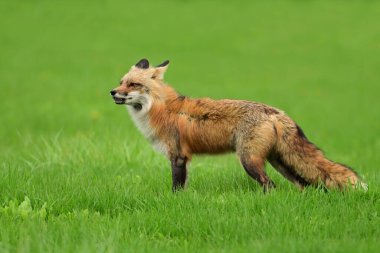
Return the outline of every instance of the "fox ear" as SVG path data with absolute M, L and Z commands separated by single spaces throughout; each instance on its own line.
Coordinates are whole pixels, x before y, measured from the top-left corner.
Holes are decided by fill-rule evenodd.
M 169 64 L 169 60 L 165 60 L 164 62 L 156 66 L 156 68 L 160 67 L 164 67 L 168 65 Z
M 170 60 L 167 60 L 157 66 L 156 67 L 153 75 L 152 78 L 155 79 L 163 80 L 164 74 L 166 71 L 168 67 L 169 61 Z
M 144 58 L 145 59 L 141 59 L 139 62 L 135 64 L 136 67 L 142 69 L 148 69 L 149 67 L 149 62 L 148 60 Z

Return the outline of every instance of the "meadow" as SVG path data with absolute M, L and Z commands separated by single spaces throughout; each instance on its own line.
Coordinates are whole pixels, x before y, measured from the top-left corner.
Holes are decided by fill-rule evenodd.
M 85 1 L 5 0 L 0 3 L 0 252 L 377 252 L 380 247 L 380 134 L 380 1 L 374 1 L 192 1 Z M 283 109 L 301 126 L 310 140 L 323 149 L 329 158 L 352 166 L 370 186 L 368 192 L 356 191 L 341 192 L 312 188 L 299 191 L 267 164 L 267 172 L 277 185 L 275 190 L 267 194 L 247 176 L 234 155 L 195 157 L 191 164 L 190 179 L 186 190 L 173 194 L 171 190 L 171 172 L 168 161 L 161 155 L 155 152 L 134 126 L 125 108 L 114 104 L 109 93 L 133 64 L 145 57 L 157 65 L 168 58 L 171 62 L 165 80 L 183 94 L 192 97 L 232 98 L 258 101 Z

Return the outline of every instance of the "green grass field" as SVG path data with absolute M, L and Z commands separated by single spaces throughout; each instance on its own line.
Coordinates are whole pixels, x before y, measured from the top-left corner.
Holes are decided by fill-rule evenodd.
M 380 98 L 380 1 L 243 1 L 238 4 L 232 1 L 19 1 L 5 0 L 0 3 L 0 252 L 378 252 L 380 245 Z M 247 176 L 234 155 L 194 157 L 191 166 L 190 181 L 186 190 L 175 194 L 171 193 L 171 171 L 165 158 L 154 151 L 134 126 L 124 107 L 114 105 L 108 91 L 117 86 L 120 77 L 143 56 L 157 64 L 166 59 L 172 60 L 165 80 L 184 94 L 192 97 L 233 98 L 259 101 L 283 109 L 301 125 L 309 139 L 321 147 L 329 158 L 353 166 L 369 185 L 369 192 L 326 192 L 312 187 L 300 192 L 268 165 L 267 172 L 278 186 L 269 194 L 263 194 L 261 188 Z

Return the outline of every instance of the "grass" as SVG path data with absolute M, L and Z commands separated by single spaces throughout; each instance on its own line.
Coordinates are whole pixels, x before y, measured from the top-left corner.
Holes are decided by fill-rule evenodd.
M 0 2 L 0 123 L 0 252 L 200 252 L 376 252 L 380 247 L 380 193 L 378 168 L 380 163 L 380 105 L 379 101 L 380 65 L 380 3 L 376 1 L 246 1 L 239 3 L 227 1 L 97 1 L 7 1 Z M 188 189 L 177 194 L 171 193 L 169 164 L 162 155 L 156 154 L 134 127 L 124 108 L 115 106 L 108 94 L 128 68 L 143 56 L 158 64 L 169 57 L 171 63 L 166 80 L 182 93 L 193 97 L 234 98 L 260 101 L 283 109 L 301 125 L 310 139 L 323 149 L 329 158 L 351 165 L 363 176 L 369 185 L 369 192 L 326 192 L 313 188 L 300 192 L 268 165 L 266 169 L 277 185 L 276 191 L 264 195 L 256 183 L 250 180 L 233 155 L 196 157 L 192 163 Z

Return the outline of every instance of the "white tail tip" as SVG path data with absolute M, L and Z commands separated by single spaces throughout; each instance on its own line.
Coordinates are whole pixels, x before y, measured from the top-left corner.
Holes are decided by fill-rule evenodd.
M 357 184 L 357 188 L 359 188 L 363 190 L 365 192 L 369 191 L 368 190 L 368 184 L 364 183 L 365 182 L 361 182 Z

